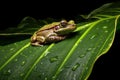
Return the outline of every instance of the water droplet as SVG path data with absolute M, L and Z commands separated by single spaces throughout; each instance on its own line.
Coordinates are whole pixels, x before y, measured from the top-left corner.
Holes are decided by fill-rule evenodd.
M 9 68 L 7 72 L 10 73 L 11 73 L 11 70 Z
M 46 76 L 45 79 L 46 80 L 48 80 Z
M 96 35 L 92 35 L 90 39 L 92 39 L 96 37 Z
M 43 64 L 43 62 L 39 63 L 42 64 Z
M 45 73 L 42 73 L 42 75 L 45 75 Z
M 24 76 L 24 73 L 21 73 L 20 75 L 21 77 Z
M 78 57 L 82 58 L 86 55 L 84 54 L 82 54 Z
M 17 45 L 17 43 L 14 43 L 14 45 Z
M 52 63 L 57 61 L 58 60 L 58 56 L 56 56 L 51 58 L 50 59 L 51 64 Z
M 9 69 L 3 72 L 3 74 L 7 76 L 11 74 L 11 70 Z
M 14 50 L 14 48 L 11 48 L 10 51 Z
M 103 29 L 109 28 L 107 26 L 103 26 Z
M 19 60 L 17 59 L 13 60 L 16 62 Z
M 22 66 L 25 65 L 26 62 L 24 61 L 23 60 L 21 64 Z
M 106 33 L 109 31 L 105 30 L 105 34 Z
M 72 67 L 72 71 L 75 71 L 80 65 L 81 64 L 77 63 Z
M 87 51 L 93 50 L 92 49 L 92 48 L 88 48 Z
M 53 76 L 52 79 L 54 80 L 55 78 L 55 76 Z

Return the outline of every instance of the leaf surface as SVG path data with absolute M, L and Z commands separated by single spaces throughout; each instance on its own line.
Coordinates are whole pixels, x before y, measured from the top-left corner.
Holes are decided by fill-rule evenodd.
M 30 36 L 24 36 L 22 35 L 29 32 L 30 34 L 34 33 L 35 30 L 39 29 L 39 25 L 41 23 L 29 17 L 25 18 L 18 26 L 18 27 L 14 32 L 14 29 L 3 34 L 3 32 L 0 33 L 2 37 L 0 37 L 1 38 L 0 45 L 0 80 L 84 80 L 88 78 L 92 70 L 92 68 L 95 62 L 99 57 L 107 52 L 110 48 L 113 42 L 115 35 L 116 30 L 116 26 L 120 26 L 119 17 L 118 10 L 116 15 L 111 15 L 108 13 L 109 16 L 104 17 L 104 18 L 99 16 L 97 20 L 83 24 L 81 23 L 77 23 L 77 29 L 72 33 L 70 37 L 64 40 L 57 43 L 53 43 L 42 47 L 35 47 L 30 45 Z M 113 9 L 114 13 L 116 13 L 116 10 Z M 98 17 L 97 16 L 97 12 L 94 16 Z M 34 30 L 33 27 L 32 27 L 34 24 Z M 19 32 L 21 33 L 19 35 L 18 31 Z M 119 4 L 117 7 L 119 8 Z M 111 9 L 111 7 L 108 8 Z M 25 25 L 26 23 L 27 27 Z

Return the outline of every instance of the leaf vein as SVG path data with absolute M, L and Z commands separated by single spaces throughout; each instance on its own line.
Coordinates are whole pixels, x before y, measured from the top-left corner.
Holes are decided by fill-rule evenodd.
M 53 78 L 53 80 L 55 80 L 57 76 L 60 72 L 62 68 L 67 61 L 70 57 L 75 49 L 82 40 L 87 34 L 94 26 L 95 25 L 100 21 L 96 21 L 96 23 L 95 21 L 93 25 L 90 25 L 92 26 L 88 28 L 85 32 L 85 34 L 84 32 L 82 36 L 80 36 L 80 37 L 75 43 L 71 50 L 69 51 L 68 55 L 66 55 L 65 59 L 63 61 L 56 72 Z
M 11 57 L 0 67 L 0 71 L 1 70 L 11 61 L 13 60 L 11 59 L 13 59 L 22 51 L 30 45 L 30 43 L 28 43 L 20 49 Z
M 112 36 L 113 33 L 115 35 L 115 30 L 112 31 L 112 32 L 109 34 L 109 36 L 106 38 L 105 42 L 103 43 L 103 46 L 102 45 L 100 51 L 96 54 L 96 57 L 94 61 L 93 64 L 91 64 L 93 66 L 96 60 L 103 54 L 106 53 L 108 51 L 111 45 L 109 45 L 109 47 L 104 52 L 101 53 L 101 51 L 102 51 L 106 43 L 106 44 L 110 37 Z M 86 67 L 85 66 L 82 73 L 84 73 L 86 69 L 85 69 Z M 90 73 L 87 76 L 85 80 L 89 77 Z M 115 20 L 115 27 L 116 27 L 116 20 Z M 81 80 L 82 77 L 79 78 L 79 80 Z M 113 43 L 113 39 L 111 43 Z M 92 67 L 91 67 L 90 71 L 91 71 Z M 88 60 L 89 63 L 90 59 Z M 100 53 L 101 53 L 101 54 Z M 100 54 L 100 55 L 99 54 Z M 87 65 L 86 65 L 87 66 Z M 82 74 L 83 75 L 83 74 Z
M 27 73 L 24 78 L 24 80 L 26 80 L 30 74 L 37 63 L 45 56 L 46 52 L 48 52 L 54 45 L 55 44 L 51 44 L 39 57 L 32 66 Z

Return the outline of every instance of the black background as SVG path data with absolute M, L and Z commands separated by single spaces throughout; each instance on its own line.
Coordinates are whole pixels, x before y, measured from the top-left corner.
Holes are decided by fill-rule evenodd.
M 97 8 L 106 3 L 111 2 L 115 2 L 115 0 L 103 0 L 105 1 L 99 0 L 71 0 L 67 1 L 63 0 L 49 0 L 35 1 L 31 0 L 27 1 L 19 1 L 15 0 L 17 1 L 8 1 L 0 2 L 0 26 L 1 30 L 3 28 L 14 26 L 16 26 L 24 17 L 29 16 L 30 16 L 37 19 L 43 19 L 47 17 L 58 18 L 67 18 L 72 19 L 77 15 L 83 14 L 87 14 L 91 12 L 93 10 Z
M 30 16 L 36 19 L 43 19 L 48 17 L 57 18 L 57 19 L 62 18 L 72 19 L 76 16 L 80 14 L 87 14 L 91 12 L 93 10 L 97 8 L 106 3 L 111 2 L 115 2 L 115 0 L 83 0 L 69 0 L 67 1 L 63 0 L 59 0 L 51 1 L 53 0 L 29 1 L 21 1 L 15 0 L 17 1 L 8 1 L 0 2 L 0 27 L 1 29 L 5 29 L 9 27 L 16 27 L 17 25 L 24 17 L 29 16 Z M 119 67 L 119 64 L 118 64 L 120 60 L 119 56 L 120 50 L 119 52 L 120 45 L 120 41 L 119 34 L 120 36 L 120 31 L 116 33 L 115 39 L 113 45 L 110 50 L 109 50 L 107 54 L 101 56 L 96 62 L 94 66 L 91 74 L 88 80 L 119 80 L 119 75 L 118 77 L 119 71 L 118 72 Z M 120 1 L 118 0 L 116 0 L 116 1 Z

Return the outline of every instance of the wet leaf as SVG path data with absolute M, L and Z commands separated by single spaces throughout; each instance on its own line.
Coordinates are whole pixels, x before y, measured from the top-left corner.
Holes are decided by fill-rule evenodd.
M 99 57 L 107 52 L 110 48 L 111 47 L 114 40 L 116 30 L 116 26 L 120 26 L 119 18 L 120 14 L 120 4 L 116 6 L 115 3 L 108 3 L 110 4 L 106 4 L 107 8 L 108 9 L 104 8 L 105 4 L 101 10 L 101 8 L 97 9 L 101 11 L 94 11 L 88 15 L 89 19 L 95 17 L 93 18 L 97 18 L 96 20 L 88 22 L 83 24 L 81 23 L 77 23 L 77 28 L 71 35 L 71 37 L 57 43 L 53 43 L 48 45 L 44 45 L 43 47 L 35 47 L 30 45 L 30 38 L 32 33 L 38 29 L 43 25 L 47 23 L 45 22 L 44 24 L 44 20 L 40 20 L 43 22 L 40 22 L 32 18 L 28 17 L 24 18 L 17 28 L 8 30 L 7 29 L 5 33 L 4 34 L 2 30 L 0 33 L 1 37 L 0 46 L 0 80 L 35 80 L 84 80 L 88 78 L 91 72 L 95 62 Z M 113 11 L 111 12 L 115 14 L 113 16 L 109 11 Z M 105 15 L 105 17 L 102 16 Z M 107 9 L 108 13 L 107 13 Z

